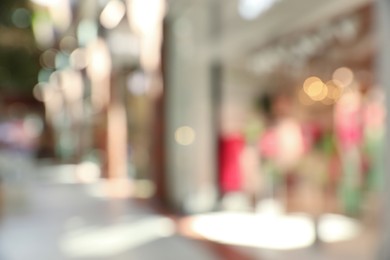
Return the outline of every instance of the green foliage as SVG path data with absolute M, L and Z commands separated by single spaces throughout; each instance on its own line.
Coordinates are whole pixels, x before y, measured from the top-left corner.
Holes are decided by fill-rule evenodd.
M 27 0 L 0 0 L 0 36 L 8 41 L 0 41 L 0 93 L 5 94 L 9 93 L 16 94 L 31 94 L 33 86 L 37 83 L 37 76 L 39 69 L 39 54 L 34 45 L 34 41 L 31 27 L 29 27 L 22 29 L 16 27 L 12 20 L 12 13 L 19 8 L 29 9 Z
M 24 0 L 1 0 L 0 3 L 0 26 L 12 27 L 13 26 L 12 19 L 12 15 L 13 11 L 17 8 L 23 7 L 26 8 L 27 6 L 28 1 Z
M 8 92 L 31 91 L 32 87 L 36 84 L 38 71 L 39 71 L 39 65 L 36 55 L 29 53 L 29 51 L 21 48 L 17 48 L 9 49 L 11 48 L 0 47 L 0 90 Z

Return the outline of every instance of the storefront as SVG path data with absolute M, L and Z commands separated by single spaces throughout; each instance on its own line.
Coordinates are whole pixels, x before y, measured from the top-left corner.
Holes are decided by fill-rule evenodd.
M 372 20 L 372 5 L 365 1 L 331 1 L 316 3 L 309 1 L 278 1 L 259 10 L 257 15 L 247 13 L 239 2 L 222 4 L 194 4 L 181 11 L 169 13 L 167 20 L 171 30 L 167 34 L 169 41 L 166 78 L 167 158 L 166 177 L 170 200 L 175 207 L 189 213 L 224 211 L 290 214 L 299 212 L 307 214 L 316 222 L 328 215 L 342 217 L 362 228 L 369 226 L 371 231 L 376 230 L 375 220 L 378 215 L 381 185 L 383 181 L 382 151 L 384 138 L 385 110 L 383 92 L 375 74 L 377 42 Z
M 334 194 L 321 203 L 330 204 L 328 210 L 354 214 L 358 212 L 358 205 L 362 205 L 362 192 L 377 186 L 382 172 L 379 167 L 378 145 L 383 141 L 384 127 L 384 106 L 383 93 L 376 81 L 374 71 L 375 40 L 371 26 L 371 10 L 368 6 L 328 20 L 311 29 L 286 35 L 271 42 L 253 53 L 243 66 L 228 64 L 225 67 L 220 107 L 221 124 L 219 130 L 220 148 L 219 159 L 219 187 L 223 194 L 242 192 L 252 199 L 276 197 L 288 208 L 305 201 L 305 197 L 328 197 L 329 192 Z M 321 190 L 321 194 L 310 194 L 310 190 L 315 193 Z M 299 194 L 292 195 L 294 188 Z

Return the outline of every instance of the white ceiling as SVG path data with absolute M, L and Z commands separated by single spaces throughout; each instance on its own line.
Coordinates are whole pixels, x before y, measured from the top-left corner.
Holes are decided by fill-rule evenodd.
M 283 36 L 298 32 L 312 29 L 331 19 L 345 14 L 369 4 L 373 0 L 285 0 L 280 2 L 263 15 L 252 21 L 247 21 L 240 19 L 237 14 L 232 20 L 232 9 L 224 11 L 230 14 L 224 17 L 225 19 L 223 23 L 226 29 L 222 35 L 219 42 L 214 45 L 210 51 L 226 61 L 235 60 L 238 58 L 249 54 L 260 47 L 265 45 Z M 234 7 L 231 4 L 230 8 Z
M 218 41 L 206 41 L 199 47 L 204 49 L 199 52 L 208 58 L 216 58 L 231 62 L 235 61 L 269 43 L 283 36 L 298 32 L 312 29 L 331 19 L 353 11 L 373 2 L 373 0 L 281 0 L 275 4 L 272 8 L 255 19 L 248 21 L 241 18 L 238 13 L 238 0 L 169 0 L 169 14 L 173 16 L 183 16 L 187 12 L 191 10 L 197 9 L 203 12 L 207 12 L 211 4 L 215 3 L 219 4 L 221 9 L 222 31 Z

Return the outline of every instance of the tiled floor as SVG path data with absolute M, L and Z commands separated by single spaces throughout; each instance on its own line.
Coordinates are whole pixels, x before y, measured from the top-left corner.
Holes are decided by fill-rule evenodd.
M 23 260 L 36 259 L 45 260 L 68 259 L 138 259 L 142 260 L 155 259 L 219 259 L 216 255 L 196 242 L 179 236 L 175 234 L 174 225 L 170 219 L 154 214 L 153 212 L 127 200 L 101 200 L 88 197 L 83 186 L 75 185 L 31 185 L 16 198 L 7 201 L 18 206 L 7 205 L 0 232 L 2 259 L 7 260 Z
M 37 182 L 36 173 L 33 166 L 26 161 L 21 160 L 14 168 L 2 169 L 5 204 L 0 230 L 0 260 L 60 260 L 64 259 L 117 260 L 127 259 L 142 260 L 153 260 L 157 259 L 170 260 L 212 260 L 221 259 L 217 254 L 197 241 L 182 237 L 176 233 L 173 221 L 166 217 L 157 214 L 150 209 L 128 199 L 110 199 L 102 197 L 91 196 L 91 186 L 72 184 L 58 184 L 42 182 Z
M 152 208 L 131 199 L 113 199 L 103 195 L 101 184 L 62 184 L 54 182 L 51 170 L 44 173 L 36 168 L 32 162 L 26 158 L 0 153 L 0 172 L 4 180 L 2 197 L 5 202 L 0 228 L 0 260 L 56 260 L 77 259 L 100 260 L 176 260 L 253 260 L 257 259 L 274 260 L 310 260 L 315 259 L 337 260 L 345 259 L 372 260 L 375 248 L 375 233 L 368 231 L 357 239 L 340 243 L 326 244 L 319 251 L 309 247 L 295 250 L 265 250 L 264 248 L 229 245 L 224 245 L 182 236 L 183 232 L 177 222 L 156 212 Z M 254 234 L 253 225 L 248 225 L 250 230 L 246 233 L 240 232 L 246 237 Z M 228 224 L 223 230 L 227 236 L 231 230 Z M 215 226 L 205 229 L 211 232 Z M 223 221 L 229 221 L 225 217 Z

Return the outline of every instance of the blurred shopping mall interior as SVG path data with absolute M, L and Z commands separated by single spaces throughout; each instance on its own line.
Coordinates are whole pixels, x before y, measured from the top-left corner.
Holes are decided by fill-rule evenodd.
M 386 130 L 390 79 L 390 0 L 74 0 L 0 0 L 0 260 L 65 260 L 69 259 L 112 260 L 130 259 L 141 260 L 241 260 L 322 259 L 389 260 L 390 255 L 390 178 L 384 174 L 390 170 L 389 138 Z

